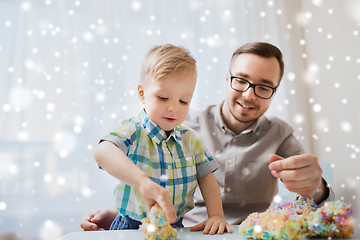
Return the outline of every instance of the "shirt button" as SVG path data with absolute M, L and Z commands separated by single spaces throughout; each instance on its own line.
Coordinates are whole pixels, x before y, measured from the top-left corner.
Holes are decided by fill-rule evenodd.
M 232 189 L 229 187 L 227 188 L 226 189 L 227 192 L 231 192 Z
M 233 162 L 233 160 L 231 159 L 227 161 L 229 162 L 227 163 L 232 164 Z
M 168 165 L 168 169 L 171 169 L 172 168 L 170 164 Z
M 235 143 L 237 141 L 236 138 L 233 138 L 232 141 L 233 142 Z

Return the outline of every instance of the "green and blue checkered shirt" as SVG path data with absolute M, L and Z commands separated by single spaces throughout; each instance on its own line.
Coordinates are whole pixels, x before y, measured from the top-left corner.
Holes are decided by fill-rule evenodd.
M 199 135 L 193 130 L 182 125 L 175 127 L 169 136 L 156 124 L 150 120 L 143 109 L 138 116 L 129 119 L 122 122 L 118 131 L 113 132 L 101 139 L 113 143 L 127 155 L 133 162 L 138 167 L 148 175 L 152 180 L 168 190 L 179 219 L 187 212 L 194 207 L 193 195 L 197 184 L 197 179 L 217 169 L 219 165 L 212 157 L 201 143 Z M 145 217 L 147 212 L 146 205 L 138 189 L 121 182 L 115 187 L 115 193 L 116 207 L 123 216 L 127 215 L 132 218 L 139 221 Z M 126 169 L 118 169 L 121 171 L 126 171 Z

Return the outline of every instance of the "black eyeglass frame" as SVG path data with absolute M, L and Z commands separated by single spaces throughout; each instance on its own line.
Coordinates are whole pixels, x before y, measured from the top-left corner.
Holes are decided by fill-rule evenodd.
M 232 76 L 231 72 L 229 72 L 230 82 L 230 87 L 234 90 L 238 92 L 246 92 L 249 88 L 253 88 L 254 92 L 255 95 L 260 98 L 265 99 L 270 99 L 276 91 L 278 86 L 274 87 L 269 86 L 264 84 L 254 84 L 247 80 L 241 77 L 233 76 Z M 258 86 L 263 86 L 271 89 L 272 91 L 271 95 L 267 98 L 259 96 L 256 92 L 255 87 Z M 237 79 L 241 79 L 239 80 L 244 81 L 248 83 L 249 85 L 246 89 L 242 91 L 234 88 L 233 89 L 232 82 L 234 78 Z

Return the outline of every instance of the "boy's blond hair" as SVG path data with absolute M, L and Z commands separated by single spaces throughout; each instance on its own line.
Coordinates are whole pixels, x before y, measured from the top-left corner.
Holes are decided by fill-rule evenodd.
M 158 80 L 166 77 L 172 74 L 184 71 L 192 72 L 197 76 L 196 60 L 192 57 L 190 53 L 186 48 L 179 46 L 175 46 L 171 44 L 165 44 L 152 47 L 147 53 L 144 58 L 142 66 L 141 73 L 140 84 L 143 84 L 147 76 L 150 75 L 154 80 Z

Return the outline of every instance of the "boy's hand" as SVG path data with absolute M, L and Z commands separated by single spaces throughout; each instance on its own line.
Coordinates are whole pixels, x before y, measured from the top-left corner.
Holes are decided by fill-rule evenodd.
M 217 233 L 218 234 L 222 234 L 226 231 L 225 230 L 229 233 L 232 233 L 232 230 L 230 226 L 223 217 L 216 216 L 212 216 L 206 220 L 194 226 L 190 227 L 190 230 L 193 231 L 198 231 L 203 230 L 203 233 L 206 234 L 213 235 Z
M 144 200 L 146 202 L 148 211 L 150 211 L 151 207 L 157 203 L 158 203 L 163 210 L 166 216 L 166 217 L 170 223 L 174 223 L 175 222 L 177 218 L 175 209 L 171 201 L 169 192 L 164 188 L 154 182 L 153 182 L 150 178 L 146 177 L 140 181 L 139 185 L 139 189 Z

